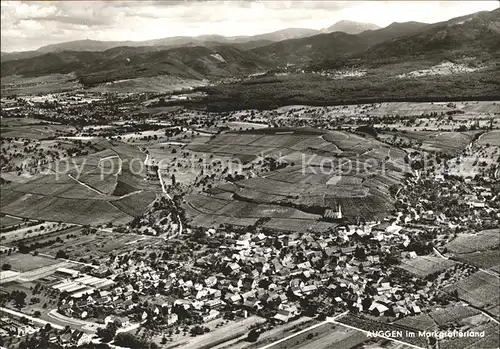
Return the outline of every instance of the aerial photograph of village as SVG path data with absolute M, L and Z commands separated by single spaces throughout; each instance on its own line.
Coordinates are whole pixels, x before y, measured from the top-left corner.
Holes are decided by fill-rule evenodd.
M 288 1 L 259 0 L 97 1 L 1 1 L 0 223 L 0 349 L 406 349 L 491 349 L 500 347 L 500 9 L 499 1 Z

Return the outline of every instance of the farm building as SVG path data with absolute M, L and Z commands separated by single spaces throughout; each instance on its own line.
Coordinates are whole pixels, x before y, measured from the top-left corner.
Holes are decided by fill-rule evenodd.
M 79 275 L 79 271 L 73 269 L 61 267 L 56 270 L 56 274 L 65 275 L 63 276 L 70 277 L 76 277 Z
M 113 281 L 108 279 L 95 277 L 88 275 L 84 275 L 74 280 L 65 280 L 62 282 L 53 286 L 53 288 L 61 292 L 66 292 L 70 294 L 72 298 L 79 298 L 86 294 L 92 293 L 96 289 L 100 290 L 105 289 L 113 285 L 114 283 Z

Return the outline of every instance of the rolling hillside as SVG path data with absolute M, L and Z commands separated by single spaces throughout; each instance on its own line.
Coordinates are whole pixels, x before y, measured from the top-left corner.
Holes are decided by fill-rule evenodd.
M 498 55 L 500 52 L 500 9 L 489 12 L 481 12 L 452 19 L 451 20 L 421 27 L 411 35 L 391 41 L 382 42 L 372 47 L 366 52 L 362 53 L 365 58 L 374 58 L 393 57 L 401 59 L 411 56 L 433 55 L 447 53 L 457 56 L 462 55 L 480 56 L 481 55 Z
M 341 32 L 317 35 L 305 38 L 281 41 L 251 51 L 273 60 L 282 65 L 310 63 L 317 67 L 323 67 L 322 62 L 327 62 L 331 65 L 344 64 L 346 59 L 359 63 L 368 63 L 378 60 L 404 61 L 411 57 L 422 57 L 439 56 L 444 58 L 457 57 L 462 55 L 477 56 L 486 56 L 498 54 L 500 49 L 500 9 L 489 12 L 481 12 L 452 19 L 448 21 L 432 24 L 428 24 L 416 22 L 394 23 L 385 28 L 374 30 L 368 30 L 356 35 L 351 35 Z
M 282 64 L 290 63 L 297 64 L 309 62 L 319 62 L 329 60 L 337 60 L 341 57 L 356 53 L 362 53 L 369 48 L 383 42 L 388 42 L 397 38 L 405 37 L 417 33 L 429 24 L 414 22 L 407 23 L 394 23 L 385 28 L 374 30 L 367 30 L 355 35 L 339 31 L 298 39 L 281 41 L 262 47 L 257 48 L 252 51 L 261 55 L 278 61 Z
M 74 73 L 84 86 L 94 86 L 108 82 L 141 77 L 170 76 L 183 79 L 208 80 L 235 77 L 243 77 L 253 73 L 282 68 L 291 64 L 312 71 L 341 68 L 345 66 L 376 66 L 420 61 L 438 64 L 443 60 L 466 57 L 477 58 L 483 62 L 499 56 L 500 50 L 500 9 L 489 12 L 481 12 L 434 24 L 427 24 L 415 22 L 394 23 L 385 28 L 374 30 L 367 30 L 355 35 L 342 32 L 325 33 L 309 36 L 312 31 L 294 28 L 252 37 L 236 37 L 228 38 L 211 35 L 195 38 L 203 43 L 199 45 L 195 42 L 185 43 L 185 37 L 172 38 L 149 41 L 149 45 L 137 47 L 121 46 L 101 51 L 103 43 L 86 40 L 66 44 L 76 48 L 81 44 L 92 46 L 96 51 L 73 51 L 51 52 L 24 59 L 1 61 L 1 76 L 18 75 L 28 77 Z M 272 41 L 301 35 L 305 37 L 268 43 Z M 232 40 L 231 44 L 219 45 L 218 40 Z M 167 44 L 184 44 L 185 46 L 171 48 Z
M 75 72 L 82 83 L 86 85 L 93 85 L 116 80 L 163 75 L 169 75 L 183 78 L 198 79 L 210 79 L 250 74 L 256 70 L 270 68 L 272 64 L 253 53 L 244 51 L 230 46 L 221 46 L 213 48 L 199 47 L 184 47 L 157 51 L 141 48 L 120 47 L 101 52 L 88 52 L 66 51 L 58 53 L 49 53 L 27 59 L 4 62 L 1 65 L 1 76 L 17 75 L 32 76 L 40 76 L 58 73 L 66 73 Z
M 300 39 L 285 40 L 252 50 L 254 53 L 274 61 L 279 65 L 285 65 L 289 63 L 293 64 L 297 64 L 342 57 L 346 54 L 361 51 L 367 47 L 365 42 L 359 36 L 351 35 L 341 32 L 335 32 L 333 33 L 316 35 L 311 37 Z

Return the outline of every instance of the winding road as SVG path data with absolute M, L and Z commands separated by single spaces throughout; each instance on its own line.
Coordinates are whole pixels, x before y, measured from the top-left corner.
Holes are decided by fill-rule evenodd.
M 163 194 L 167 197 L 173 207 L 175 207 L 175 204 L 171 195 L 167 192 L 165 184 L 162 177 L 160 168 L 158 167 L 157 171 L 157 175 L 159 179 Z M 177 220 L 179 224 L 179 229 L 177 233 L 169 237 L 175 237 L 183 232 L 183 227 L 182 222 L 179 215 L 177 214 L 176 213 Z M 146 157 L 144 161 L 144 165 L 146 165 L 150 158 L 149 152 L 148 154 L 144 152 L 146 155 Z M 141 152 L 143 152 L 143 151 L 140 147 L 138 147 Z
M 170 201 L 173 207 L 174 206 L 175 208 L 175 204 L 172 198 L 168 193 L 166 190 L 165 186 L 161 173 L 160 169 L 158 167 L 157 173 L 159 178 L 163 193 L 165 194 Z M 182 234 L 183 230 L 183 227 L 182 222 L 179 215 L 177 213 L 176 217 L 179 224 L 179 229 L 178 233 L 175 234 L 171 237 L 174 237 L 180 234 Z
M 0 312 L 6 313 L 17 317 L 23 317 L 28 319 L 29 320 L 42 325 L 50 324 L 53 328 L 60 330 L 64 329 L 64 326 L 51 322 L 47 321 L 34 317 L 31 316 L 24 313 L 12 310 L 7 308 L 1 307 L 0 308 Z

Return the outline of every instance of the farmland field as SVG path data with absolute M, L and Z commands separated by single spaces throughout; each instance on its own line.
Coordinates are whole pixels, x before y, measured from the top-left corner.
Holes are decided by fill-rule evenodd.
M 338 224 L 328 222 L 324 222 L 320 221 L 312 222 L 303 220 L 282 218 L 273 218 L 265 223 L 263 227 L 271 229 L 275 229 L 281 231 L 296 231 L 298 232 L 307 230 L 316 231 L 322 232 L 334 227 Z
M 118 180 L 116 184 L 115 188 L 112 194 L 114 196 L 121 196 L 129 194 L 134 192 L 137 191 L 137 188 L 133 187 L 134 186 L 129 185 L 124 182 L 120 180 Z
M 139 240 L 137 236 L 98 230 L 90 234 L 86 234 L 81 231 L 73 233 L 69 235 L 64 234 L 60 236 L 63 241 L 54 244 L 39 248 L 38 252 L 52 256 L 56 255 L 57 251 L 62 250 L 67 253 L 70 259 L 89 262 L 94 258 L 106 257 L 110 251 L 117 251 L 123 248 L 127 248 L 134 249 L 141 244 L 133 242 Z M 46 238 L 48 239 L 37 241 L 38 243 L 42 243 L 54 238 Z M 150 242 L 149 238 L 145 237 L 141 243 Z
M 490 349 L 498 348 L 498 340 L 500 337 L 499 329 L 498 326 L 491 325 L 485 328 L 486 336 L 469 346 L 468 349 L 487 349 L 492 348 Z
M 394 323 L 393 324 L 385 323 L 365 318 L 365 317 L 349 314 L 337 320 L 338 323 L 348 325 L 364 331 L 402 331 L 402 337 L 393 337 L 394 339 L 423 348 L 427 347 L 425 338 L 417 336 L 417 331 L 405 326 Z M 414 337 L 407 334 L 413 332 Z M 362 335 L 366 337 L 366 333 Z
M 489 169 L 495 168 L 500 148 L 497 146 L 478 145 L 478 140 L 472 144 L 473 146 L 465 150 L 465 154 L 461 154 L 447 162 L 449 174 L 472 178 L 477 175 L 483 175 L 488 172 Z
M 481 145 L 485 145 L 490 144 L 488 145 L 500 147 L 500 130 L 494 130 L 485 133 L 481 135 L 477 141 L 477 143 Z
M 444 349 L 464 349 L 462 348 L 493 349 L 498 348 L 498 342 L 499 334 L 498 325 L 489 323 L 474 327 L 469 331 L 480 332 L 485 331 L 485 338 L 475 337 L 471 337 L 459 338 L 455 337 L 449 338 L 439 341 L 439 348 Z
M 131 216 L 138 216 L 143 213 L 147 206 L 153 202 L 156 197 L 156 193 L 151 191 L 142 191 L 137 193 L 111 202 L 113 206 L 117 207 L 121 211 L 126 213 Z
M 55 264 L 59 263 L 59 260 L 40 256 L 34 256 L 30 254 L 24 254 L 16 253 L 9 256 L 2 256 L 2 263 L 10 264 L 12 270 L 19 272 L 25 272 Z
M 487 269 L 491 268 L 500 266 L 500 252 L 498 249 L 481 251 L 475 252 L 455 255 L 453 258 L 464 263 L 471 264 L 479 268 Z
M 193 195 L 188 197 L 187 214 L 192 217 L 192 224 L 207 227 L 211 227 L 220 223 L 227 223 L 237 225 L 252 225 L 260 218 L 269 218 L 263 226 L 269 228 L 288 231 L 297 231 L 310 229 L 323 231 L 336 225 L 332 223 L 318 221 L 321 216 L 304 212 L 290 207 L 284 206 L 264 204 L 258 204 L 241 201 L 226 200 L 200 195 Z
M 108 201 L 96 199 L 82 199 L 80 195 L 76 198 L 68 198 L 56 197 L 33 194 L 23 194 L 18 200 L 7 202 L 2 199 L 2 212 L 18 216 L 35 219 L 41 219 L 51 221 L 61 221 L 79 224 L 103 224 L 111 222 L 118 223 L 123 223 L 132 220 L 130 216 L 117 209 Z
M 492 249 L 500 245 L 500 229 L 491 229 L 482 231 L 472 234 L 459 234 L 456 238 L 446 245 L 449 252 L 457 254 L 463 254 Z
M 306 116 L 316 113 L 325 114 L 328 118 L 337 116 L 346 117 L 357 115 L 369 116 L 410 117 L 421 117 L 426 114 L 435 113 L 439 114 L 457 110 L 464 112 L 464 114 L 458 114 L 456 117 L 463 115 L 467 118 L 484 115 L 488 116 L 500 112 L 500 106 L 498 102 L 490 101 L 466 101 L 464 102 L 455 102 L 451 104 L 447 102 L 387 102 L 377 103 L 318 107 L 303 105 L 289 106 L 276 109 L 277 113 L 282 115 L 287 113 L 290 109 L 301 110 L 296 112 L 297 115 Z
M 167 347 L 172 349 L 176 348 L 195 349 L 205 349 L 218 347 L 219 345 L 223 346 L 226 340 L 233 338 L 233 339 L 248 333 L 249 329 L 253 325 L 259 324 L 265 322 L 265 319 L 258 316 L 250 316 L 250 317 L 236 321 L 232 321 L 220 328 L 214 328 L 210 322 L 206 324 L 213 328 L 210 332 L 200 336 L 192 337 L 188 337 L 180 335 L 175 335 L 174 342 L 169 344 Z M 218 320 L 214 320 L 211 322 L 215 322 Z M 158 343 L 161 339 L 160 336 Z
M 401 263 L 399 267 L 404 270 L 419 277 L 425 277 L 429 276 L 433 274 L 442 272 L 454 266 L 455 262 L 449 260 L 445 260 L 439 257 L 431 256 L 417 256 L 416 258 L 410 259 L 404 259 Z
M 405 152 L 393 148 L 376 140 L 341 131 L 323 131 L 311 129 L 282 128 L 268 129 L 263 129 L 224 133 L 213 138 L 206 145 L 190 145 L 186 148 L 194 151 L 239 158 L 244 155 L 253 167 L 257 160 L 266 157 L 278 156 L 288 162 L 289 166 L 281 169 L 235 182 L 229 191 L 235 195 L 221 194 L 228 191 L 224 185 L 211 189 L 212 193 L 218 190 L 217 198 L 209 197 L 209 207 L 199 205 L 200 197 L 187 198 L 191 208 L 205 214 L 227 216 L 255 218 L 268 217 L 274 219 L 290 219 L 287 225 L 297 226 L 290 230 L 306 229 L 315 224 L 303 225 L 296 219 L 319 220 L 326 209 L 341 207 L 343 215 L 350 221 L 360 216 L 367 220 L 381 219 L 392 206 L 392 199 L 389 193 L 389 187 L 402 179 L 406 168 L 404 161 Z M 269 227 L 279 224 L 270 220 Z M 225 207 L 214 210 L 219 203 Z M 383 167 L 385 171 L 383 175 L 379 172 Z M 254 205 L 258 205 L 259 209 L 255 210 Z
M 23 223 L 24 222 L 20 219 L 13 217 L 7 216 L 4 216 L 0 217 L 0 225 L 2 229 L 7 228 Z
M 10 127 L 23 126 L 34 125 L 47 124 L 51 124 L 50 122 L 40 119 L 28 117 L 23 118 L 9 117 L 5 117 L 0 119 L 0 126 L 3 127 Z
M 73 127 L 62 125 L 43 123 L 38 125 L 29 124 L 31 125 L 12 126 L 4 127 L 2 124 L 1 131 L 3 137 L 27 139 L 37 140 L 50 139 L 76 131 Z
M 262 218 L 266 217 L 273 218 L 292 218 L 308 220 L 315 220 L 319 219 L 319 215 L 309 214 L 293 208 L 276 205 L 256 204 L 247 202 L 226 200 L 217 199 L 213 200 L 209 197 L 206 197 L 207 201 L 205 206 L 198 206 L 190 200 L 190 204 L 194 209 L 204 213 L 226 216 L 233 216 L 241 218 Z M 198 200 L 198 195 L 192 200 Z
M 82 86 L 77 80 L 75 74 L 51 74 L 39 77 L 27 77 L 14 75 L 2 78 L 2 86 L 1 84 L 2 94 L 6 95 L 29 94 L 43 94 L 67 91 L 78 89 Z
M 229 224 L 237 226 L 248 226 L 252 225 L 256 223 L 258 219 L 256 218 L 248 218 L 228 217 L 216 215 L 204 214 L 199 214 L 195 212 L 190 212 L 189 208 L 185 211 L 189 212 L 192 217 L 190 224 L 194 226 L 206 227 L 207 228 L 218 227 L 222 224 Z
M 35 225 L 31 225 L 21 227 L 18 229 L 12 230 L 3 234 L 3 243 L 12 243 L 17 241 L 30 240 L 30 241 L 38 239 L 40 237 L 47 235 L 53 235 L 61 231 L 65 231 L 72 228 L 66 223 L 59 224 L 54 222 L 46 222 Z
M 2 188 L 1 212 L 22 217 L 80 224 L 121 224 L 126 223 L 139 214 L 154 200 L 157 188 L 142 178 L 144 173 L 139 170 L 133 173 L 135 166 L 141 166 L 146 156 L 135 147 L 117 143 L 111 144 L 103 141 L 98 143 L 107 148 L 86 157 L 74 158 L 69 161 L 51 164 L 51 169 L 60 171 L 39 177 L 25 183 L 13 183 Z M 136 192 L 130 196 L 120 197 Z
M 455 154 L 464 149 L 473 139 L 473 134 L 465 132 L 443 131 L 417 131 L 409 130 L 402 134 L 400 133 L 387 132 L 390 136 L 395 136 L 403 141 L 420 142 L 423 150 L 434 152 L 441 152 L 449 154 Z
M 428 314 L 440 327 L 445 326 L 452 323 L 459 322 L 466 318 L 480 314 L 480 311 L 471 307 L 466 307 L 460 304 L 460 305 L 449 306 L 444 308 L 440 308 L 434 309 Z
M 425 330 L 430 331 L 435 330 L 437 326 L 432 317 L 427 314 L 421 314 L 417 316 L 408 316 L 395 322 L 396 324 L 408 327 L 414 329 L 423 331 Z
M 482 271 L 478 271 L 470 276 L 453 284 L 453 285 L 446 288 L 447 291 L 452 291 L 456 290 L 460 299 L 462 299 L 479 308 L 497 307 L 500 303 L 500 295 L 497 293 L 500 286 L 500 280 L 499 276 L 490 275 Z
M 137 93 L 144 92 L 162 92 L 179 90 L 184 88 L 188 88 L 206 85 L 206 83 L 199 80 L 178 78 L 167 75 L 159 75 L 161 76 L 149 77 L 143 77 L 110 82 L 105 83 L 91 89 L 94 92 L 128 92 L 132 90 Z
M 325 349 L 329 348 L 350 349 L 370 339 L 365 334 L 349 328 L 334 324 L 327 323 L 317 327 L 316 327 L 270 347 L 270 349 L 297 349 L 301 348 L 314 349 Z

